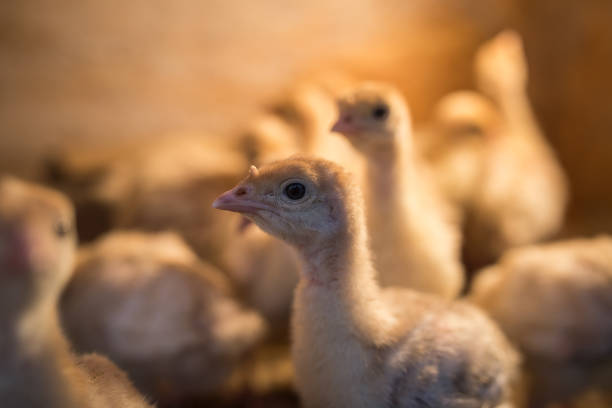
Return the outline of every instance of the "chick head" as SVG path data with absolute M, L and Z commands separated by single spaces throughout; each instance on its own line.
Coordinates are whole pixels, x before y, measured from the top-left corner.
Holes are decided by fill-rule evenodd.
M 385 84 L 373 82 L 365 82 L 360 85 L 338 100 L 339 118 L 330 130 L 340 133 L 346 137 L 355 148 L 365 153 L 369 150 L 390 145 L 395 142 L 397 137 L 405 137 L 405 132 L 409 130 L 410 124 L 410 117 L 408 108 L 400 92 L 393 87 Z
M 250 219 L 266 232 L 300 248 L 338 237 L 341 233 L 346 232 L 347 219 L 352 213 L 347 197 L 361 194 L 350 176 L 339 166 L 323 159 L 292 157 L 287 159 L 268 164 L 258 169 L 252 166 L 248 176 L 235 187 L 217 198 L 213 204 L 214 208 L 241 213 Z
M 71 203 L 60 193 L 7 176 L 0 179 L 0 292 L 3 299 L 15 299 L 18 304 L 26 304 L 32 300 L 48 296 L 57 296 L 70 276 L 76 249 L 76 239 L 74 213 Z

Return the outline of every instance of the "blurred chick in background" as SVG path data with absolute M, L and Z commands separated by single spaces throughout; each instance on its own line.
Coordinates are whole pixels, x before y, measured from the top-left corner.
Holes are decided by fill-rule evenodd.
M 522 349 L 534 374 L 533 406 L 538 407 L 549 401 L 563 402 L 587 387 L 600 386 L 603 390 L 612 388 L 612 237 L 600 236 L 592 239 L 578 239 L 513 249 L 504 254 L 498 264 L 485 268 L 476 277 L 469 298 L 489 313 L 500 325 L 510 339 Z
M 434 123 L 420 136 L 420 149 L 431 163 L 439 183 L 463 216 L 464 230 L 464 256 L 468 269 L 473 271 L 496 260 L 505 249 L 535 242 L 551 236 L 561 228 L 568 198 L 567 185 L 563 171 L 540 129 L 531 109 L 527 94 L 527 67 L 520 37 L 514 31 L 504 31 L 480 48 L 475 59 L 475 75 L 482 95 L 472 92 L 458 92 L 443 98 L 435 109 Z
M 450 214 L 418 156 L 414 152 L 412 136 L 412 126 L 407 106 L 400 92 L 391 86 L 379 83 L 365 82 L 352 89 L 339 100 L 339 116 L 332 129 L 342 134 L 363 156 L 366 162 L 365 186 L 368 224 L 376 269 L 381 272 L 379 278 L 382 286 L 401 286 L 439 295 L 450 300 L 459 294 L 463 286 L 463 271 L 460 262 L 460 241 L 459 232 Z
M 179 236 L 173 233 L 113 232 L 80 251 L 75 273 L 63 296 L 61 306 L 64 325 L 77 350 L 84 352 L 99 352 L 109 356 L 130 374 L 139 389 L 163 403 L 176 403 L 186 398 L 207 396 L 216 392 L 229 377 L 242 358 L 262 340 L 266 331 L 265 321 L 255 312 L 246 309 L 234 299 L 227 279 L 213 267 L 201 261 Z

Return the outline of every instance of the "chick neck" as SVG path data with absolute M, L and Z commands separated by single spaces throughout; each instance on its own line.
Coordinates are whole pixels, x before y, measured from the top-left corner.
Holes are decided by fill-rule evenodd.
M 9 407 L 43 404 L 50 407 L 74 407 L 82 405 L 76 403 L 77 395 L 69 376 L 76 370 L 69 347 L 60 327 L 57 305 L 58 301 L 57 297 L 47 296 L 36 299 L 25 306 L 3 310 L 1 317 L 0 330 L 2 334 L 0 338 L 0 393 Z M 29 394 L 33 389 L 36 394 Z
M 413 204 L 406 199 L 412 196 L 406 193 L 412 190 L 414 168 L 412 157 L 412 147 L 410 131 L 406 125 L 398 127 L 391 142 L 382 144 L 373 148 L 368 151 L 367 180 L 367 187 L 366 192 L 368 205 L 372 207 L 368 210 L 369 225 L 379 226 L 392 224 L 388 222 L 388 214 L 405 214 L 406 207 Z
M 19 299 L 11 299 L 10 294 L 4 303 L 11 303 L 9 307 L 4 307 L 0 314 L 2 321 L 0 325 L 1 329 L 4 334 L 0 339 L 0 354 L 7 353 L 27 358 L 36 358 L 50 351 L 54 354 L 59 350 L 67 351 L 66 343 L 60 327 L 58 311 L 58 296 L 49 295 L 36 297 L 27 302 L 19 305 Z
M 381 345 L 388 342 L 390 334 L 396 323 L 394 318 L 383 303 L 380 288 L 376 280 L 375 271 L 370 258 L 363 206 L 359 204 L 343 208 L 344 227 L 341 232 L 321 240 L 312 242 L 300 249 L 304 264 L 296 298 L 296 306 L 310 319 L 322 321 L 329 326 L 325 329 L 334 332 L 349 328 L 349 333 L 357 333 L 361 341 L 371 344 Z

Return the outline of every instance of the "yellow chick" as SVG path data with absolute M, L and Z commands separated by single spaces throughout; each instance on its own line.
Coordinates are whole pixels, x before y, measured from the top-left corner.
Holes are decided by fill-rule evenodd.
M 266 232 L 281 239 L 296 248 L 302 259 L 302 271 L 295 297 L 292 318 L 292 351 L 297 387 L 305 407 L 414 407 L 421 406 L 444 407 L 515 407 L 515 393 L 518 380 L 519 356 L 497 328 L 482 312 L 464 302 L 449 302 L 437 297 L 405 289 L 381 289 L 377 283 L 367 243 L 367 231 L 361 193 L 353 177 L 336 164 L 320 159 L 292 158 L 249 170 L 249 176 L 231 190 L 217 198 L 213 204 L 215 208 L 244 214 Z

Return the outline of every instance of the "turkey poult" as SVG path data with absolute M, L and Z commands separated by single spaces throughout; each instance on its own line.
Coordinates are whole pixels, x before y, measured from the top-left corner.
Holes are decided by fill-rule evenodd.
M 561 227 L 568 198 L 567 185 L 564 173 L 553 151 L 539 128 L 527 95 L 527 65 L 520 36 L 512 31 L 505 31 L 483 46 L 476 56 L 476 74 L 480 89 L 497 103 L 503 120 L 503 128 L 498 136 L 491 135 L 491 150 L 488 155 L 487 176 L 483 180 L 470 221 L 471 226 L 466 231 L 467 260 L 475 266 L 496 259 L 506 248 L 532 243 L 551 236 Z
M 536 398 L 562 398 L 571 396 L 583 387 L 595 385 L 607 376 L 607 388 L 612 390 L 612 238 L 606 235 L 591 239 L 579 239 L 514 249 L 507 252 L 496 265 L 486 268 L 477 275 L 470 296 L 472 301 L 487 311 L 499 324 L 510 339 L 522 349 L 536 372 Z
M 352 177 L 336 164 L 320 159 L 293 158 L 263 166 L 260 171 L 252 166 L 248 177 L 213 203 L 214 208 L 243 213 L 265 231 L 286 241 L 297 249 L 303 261 L 301 278 L 297 288 L 292 319 L 293 340 L 292 349 L 297 388 L 307 408 L 328 407 L 514 407 L 515 387 L 519 381 L 519 356 L 493 323 L 477 309 L 462 302 L 449 302 L 433 296 L 405 289 L 381 289 L 376 282 L 374 269 L 371 264 L 361 194 Z
M 555 155 L 538 126 L 527 96 L 527 66 L 520 36 L 512 31 L 505 31 L 481 47 L 475 58 L 475 73 L 479 88 L 484 95 L 463 92 L 453 94 L 442 100 L 436 111 L 435 126 L 442 141 L 433 144 L 434 168 L 450 196 L 459 199 L 465 215 L 464 256 L 469 269 L 473 270 L 493 262 L 508 248 L 533 243 L 552 235 L 562 226 L 567 199 L 567 187 L 564 173 Z
M 102 352 L 110 357 L 130 374 L 137 386 L 165 402 L 204 396 L 217 389 L 230 374 L 242 357 L 258 343 L 265 333 L 265 324 L 259 315 L 240 306 L 231 296 L 227 279 L 211 266 L 200 261 L 181 239 L 173 233 L 150 234 L 126 231 L 112 233 L 80 251 L 75 273 L 62 298 L 61 307 L 64 325 L 77 350 Z
M 342 133 L 366 158 L 366 195 L 368 226 L 371 233 L 374 261 L 383 286 L 394 285 L 436 294 L 452 300 L 463 288 L 463 271 L 460 261 L 460 239 L 457 225 L 453 222 L 451 213 L 433 186 L 434 182 L 414 151 L 410 119 L 408 109 L 400 92 L 387 85 L 369 82 L 359 86 L 339 100 L 339 118 L 331 130 Z
M 60 328 L 57 307 L 59 295 L 70 275 L 76 244 L 72 206 L 64 196 L 51 190 L 3 176 L 0 180 L 0 316 L 0 400 L 3 408 L 91 408 L 121 407 L 142 408 L 150 406 L 131 384 L 126 375 L 103 356 L 93 354 L 79 356 L 71 354 L 69 345 Z

